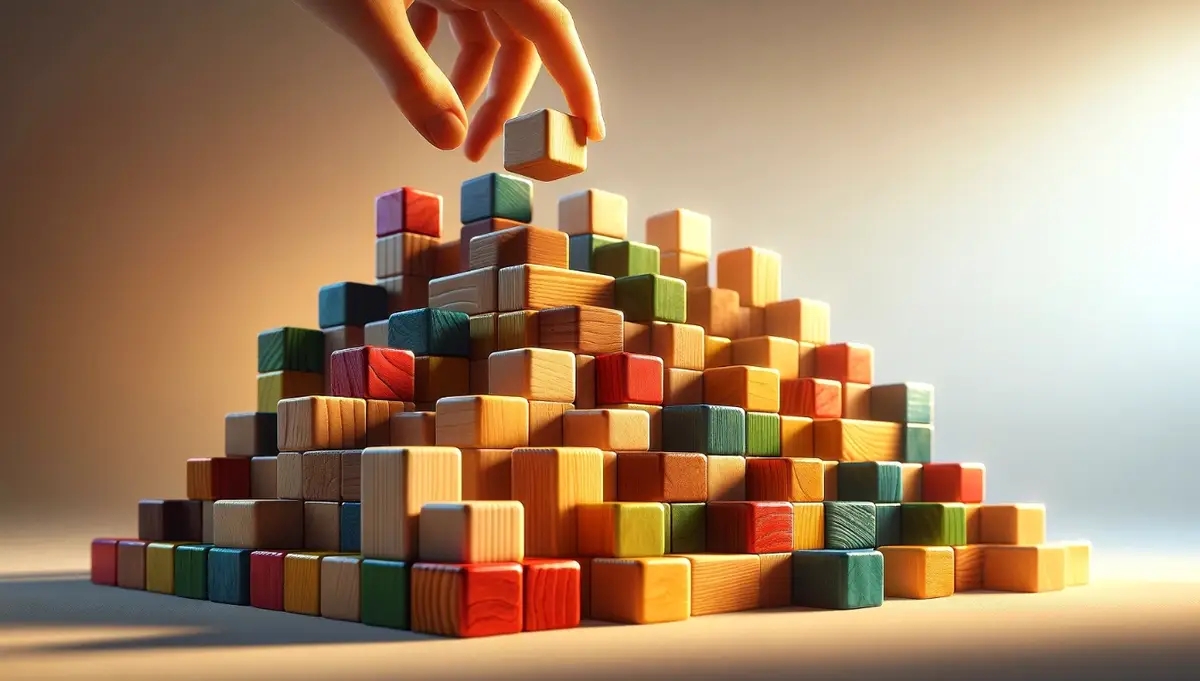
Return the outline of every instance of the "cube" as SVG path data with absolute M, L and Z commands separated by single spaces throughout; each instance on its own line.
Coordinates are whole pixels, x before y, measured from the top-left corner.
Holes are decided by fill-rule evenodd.
M 784 415 L 820 419 L 841 418 L 843 402 L 842 393 L 842 384 L 832 380 L 809 377 L 780 380 L 780 413 Z
M 175 550 L 180 542 L 149 542 L 145 550 L 145 589 L 150 592 L 172 595 L 175 593 Z
M 349 621 L 359 621 L 361 610 L 361 556 L 331 555 L 321 558 L 319 579 L 320 589 L 320 615 L 325 618 Z
M 583 447 L 561 447 L 557 448 L 518 448 L 513 450 L 511 458 L 511 498 L 524 505 L 526 554 L 531 557 L 565 557 L 578 556 L 579 523 L 577 509 L 580 504 L 601 503 L 604 497 L 604 455 L 599 449 Z
M 762 335 L 739 338 L 731 342 L 732 364 L 773 368 L 779 371 L 781 380 L 797 379 L 800 375 L 800 350 L 799 343 L 787 338 Z
M 688 253 L 670 252 L 663 252 L 660 256 L 660 274 L 684 280 L 689 290 L 707 287 L 709 283 L 709 261 L 707 257 Z
M 932 456 L 933 426 L 925 424 L 914 424 L 910 423 L 902 425 L 901 448 L 901 457 L 904 462 L 913 463 L 930 463 Z
M 204 500 L 231 499 L 242 499 L 250 497 L 250 460 L 246 458 L 229 458 L 198 458 L 188 459 L 186 463 L 186 472 L 187 494 L 189 499 Z
M 774 413 L 755 412 L 747 411 L 746 416 L 746 426 L 747 430 L 746 443 L 746 456 L 781 456 L 781 424 L 779 415 Z
M 118 575 L 118 545 L 120 540 L 111 538 L 97 538 L 92 541 L 91 548 L 91 582 L 99 585 L 116 586 Z
M 837 501 L 824 501 L 825 535 L 824 541 L 826 549 L 845 550 L 859 550 L 876 548 L 876 510 L 874 504 L 867 502 Z
M 662 405 L 663 399 L 663 363 L 661 358 L 625 352 L 595 356 L 597 402 L 604 405 L 633 403 Z
M 875 550 L 800 550 L 792 552 L 793 605 L 820 609 L 845 610 L 882 606 L 884 598 L 884 559 L 882 554 Z
M 284 607 L 284 560 L 287 553 L 280 551 L 272 551 L 260 550 L 251 552 L 250 565 L 250 604 L 254 607 L 264 609 L 282 611 Z
M 737 291 L 742 306 L 754 308 L 763 308 L 767 305 L 779 301 L 781 297 L 781 280 L 782 258 L 779 253 L 758 247 L 748 247 L 718 253 L 716 269 L 718 287 Z
M 416 563 L 411 569 L 411 626 L 413 632 L 462 638 L 519 633 L 524 625 L 523 573 L 520 563 L 450 564 Z
M 706 527 L 706 549 L 712 553 L 775 553 L 791 550 L 793 539 L 793 506 L 786 502 L 710 501 L 707 506 Z
M 704 399 L 707 404 L 739 407 L 747 412 L 779 413 L 780 409 L 780 375 L 777 370 L 768 368 L 735 365 L 704 370 Z
M 426 562 L 473 564 L 474 563 L 519 562 L 524 559 L 524 508 L 517 501 L 480 501 L 428 503 L 420 509 L 419 522 L 421 540 L 418 550 L 420 560 Z
M 250 605 L 251 572 L 250 567 L 252 550 L 215 547 L 208 552 L 207 589 L 209 600 L 214 602 L 238 605 Z
M 727 406 L 702 404 L 698 405 L 674 405 L 664 407 L 662 413 L 663 450 L 677 452 L 696 452 L 712 455 L 744 455 L 746 450 L 746 413 L 743 409 Z
M 283 371 L 259 374 L 257 378 L 257 412 L 275 413 L 279 402 L 286 399 L 308 396 L 319 395 L 325 391 L 325 373 Z
M 625 196 L 597 189 L 588 189 L 562 196 L 558 202 L 558 229 L 572 236 L 572 244 L 576 244 L 576 237 L 594 237 L 599 240 L 596 245 L 627 239 L 628 227 L 628 202 Z M 572 269 L 576 269 L 575 264 L 575 252 L 573 247 L 572 252 Z
M 903 544 L 901 504 L 897 503 L 875 503 L 876 519 L 876 533 L 875 548 Z
M 334 352 L 331 356 L 330 369 L 330 391 L 332 396 L 375 400 L 414 401 L 415 359 L 411 351 L 392 348 L 370 347 L 357 347 Z
M 793 509 L 793 550 L 825 549 L 825 525 L 824 504 L 820 502 L 796 502 L 791 504 Z
M 587 125 L 583 119 L 551 109 L 542 109 L 507 120 L 504 126 L 503 153 L 505 169 L 540 181 L 548 182 L 584 172 L 587 164 Z
M 280 327 L 261 332 L 258 337 L 258 373 L 281 371 L 294 371 L 316 373 L 324 373 L 325 341 L 325 334 L 320 330 L 291 327 Z
M 598 558 L 591 560 L 591 617 L 597 620 L 632 624 L 644 624 L 687 620 L 691 614 L 691 564 L 686 558 L 671 556 L 624 559 Z
M 922 383 L 909 382 L 896 384 L 876 385 L 871 387 L 871 419 L 901 423 L 910 423 L 931 424 L 933 416 L 933 385 Z
M 492 267 L 501 268 L 526 264 L 532 264 L 565 269 L 569 264 L 569 236 L 557 230 L 525 225 L 483 234 L 472 239 L 469 246 L 469 268 L 473 270 Z
M 140 540 L 123 540 L 118 543 L 117 552 L 117 586 L 128 589 L 145 590 L 146 570 L 146 549 L 148 542 Z
M 577 510 L 579 529 L 579 552 L 581 556 L 594 557 L 619 558 L 660 556 L 665 553 L 667 544 L 666 531 L 668 527 L 665 504 L 649 502 L 605 502 L 580 505 Z
M 582 572 L 580 563 L 574 560 L 550 558 L 533 558 L 522 561 L 523 583 L 523 603 L 524 631 L 537 631 L 572 628 L 579 625 L 581 617 L 581 584 Z
M 707 457 L 699 453 L 667 452 L 637 452 L 627 451 L 616 454 L 617 470 L 617 496 L 622 501 L 649 502 L 702 502 L 707 500 Z
M 830 343 L 830 305 L 825 302 L 801 298 L 796 298 L 769 303 L 764 309 L 764 333 L 768 335 L 789 338 L 803 344 L 824 345 Z
M 443 201 L 441 196 L 409 187 L 402 188 L 382 194 L 376 198 L 376 237 L 380 238 L 403 232 L 425 235 L 436 238 L 441 238 Z
M 652 245 L 628 241 L 618 241 L 615 243 L 602 246 L 593 250 L 591 271 L 617 278 L 649 274 L 660 274 L 660 256 L 659 249 Z
M 532 183 L 527 179 L 503 173 L 489 173 L 463 182 L 461 187 L 460 216 L 462 224 L 490 218 L 502 218 L 525 224 L 532 222 Z
M 528 401 L 521 397 L 494 395 L 446 397 L 437 401 L 435 424 L 438 447 L 480 448 L 510 448 L 527 446 L 529 437 Z
M 230 457 L 248 457 L 273 456 L 278 453 L 277 442 L 277 413 L 263 412 L 228 413 L 225 418 L 225 456 Z
M 344 553 L 359 553 L 361 549 L 361 503 L 353 502 L 346 502 L 341 504 L 340 513 L 340 545 L 339 550 Z
M 902 503 L 901 509 L 902 542 L 907 545 L 942 546 L 959 546 L 967 544 L 967 530 L 966 507 L 960 503 Z
M 824 500 L 824 468 L 820 460 L 808 458 L 749 458 L 746 463 L 746 495 L 748 500 L 757 501 L 817 502 Z
M 1046 543 L 1046 510 L 1044 504 L 1016 503 L 1018 504 L 984 505 L 979 508 L 979 542 L 986 544 L 1035 545 Z
M 380 447 L 364 449 L 361 459 L 361 511 L 362 517 L 361 540 L 363 557 L 407 561 L 416 557 L 419 545 L 419 513 L 423 504 L 437 502 L 456 502 L 461 500 L 462 455 L 459 449 L 451 447 Z
M 360 578 L 361 608 L 360 616 L 363 624 L 406 630 L 410 628 L 410 602 L 411 567 L 407 562 L 373 559 L 362 559 Z
M 923 466 L 922 481 L 923 502 L 950 502 L 972 504 L 982 503 L 984 499 L 985 481 L 985 467 L 981 464 L 955 463 L 928 463 Z
M 622 240 L 596 234 L 574 234 L 569 237 L 568 251 L 569 267 L 573 270 L 587 272 L 593 272 L 595 251 L 607 245 L 618 243 Z
M 739 321 L 741 305 L 738 293 L 732 290 L 712 287 L 690 289 L 687 293 L 687 301 L 686 316 L 689 322 L 704 327 L 707 334 L 728 340 L 739 335 Z M 716 363 L 708 366 L 718 366 Z
M 529 400 L 566 403 L 573 403 L 575 399 L 576 383 L 576 368 L 574 355 L 567 351 L 542 348 L 523 348 L 492 353 L 488 359 L 489 390 L 491 394 L 520 397 Z
M 182 544 L 177 546 L 174 553 L 175 562 L 174 569 L 175 589 L 174 594 L 183 597 L 202 600 L 208 600 L 208 580 L 207 576 L 208 566 L 208 553 L 213 546 L 209 544 Z
M 200 500 L 140 500 L 138 506 L 138 538 L 147 541 L 200 541 L 202 537 L 202 506 Z
M 815 350 L 815 377 L 844 383 L 872 384 L 874 380 L 874 350 L 872 346 L 860 343 L 845 342 L 818 346 Z
M 365 446 L 367 435 L 367 403 L 364 399 L 322 396 L 306 396 L 281 400 L 278 405 L 277 434 L 277 447 L 282 453 L 321 450 L 357 449 Z
M 686 209 L 677 209 L 652 215 L 645 221 L 646 241 L 665 253 L 684 253 L 707 258 L 711 255 L 711 220 L 709 216 Z
M 284 584 L 283 609 L 287 612 L 315 616 L 320 616 L 320 563 L 325 554 L 316 552 L 295 552 L 286 554 L 284 561 Z
M 683 280 L 656 274 L 642 274 L 615 279 L 613 286 L 614 306 L 623 312 L 626 321 L 641 322 L 657 321 L 683 323 L 687 321 L 687 291 L 686 284 Z
M 1043 545 L 1029 546 L 995 545 L 986 547 L 983 565 L 983 588 L 988 590 L 1032 593 L 1063 590 L 1066 586 L 1067 574 L 1067 548 L 1061 545 L 1053 546 Z
M 213 512 L 213 540 L 215 544 L 229 548 L 264 549 L 276 549 L 281 550 L 298 548 L 303 545 L 304 502 L 296 500 L 272 499 L 252 500 L 221 500 L 215 504 Z
M 417 356 L 470 357 L 470 316 L 464 312 L 435 308 L 422 308 L 392 314 L 388 319 L 388 346 L 396 349 L 407 350 Z
M 899 503 L 903 497 L 902 491 L 901 464 L 897 462 L 849 461 L 840 463 L 837 469 L 838 479 L 839 501 L 859 501 L 879 503 Z
M 949 547 L 908 546 L 890 546 L 879 549 L 884 558 L 884 596 L 912 599 L 924 599 L 946 597 L 954 594 L 955 576 L 955 551 Z
M 537 346 L 591 356 L 623 352 L 624 348 L 623 338 L 624 320 L 621 311 L 594 306 L 575 305 L 544 309 L 536 314 Z
M 318 299 L 318 322 L 321 329 L 343 326 L 361 326 L 387 318 L 389 301 L 388 291 L 380 286 L 354 282 L 340 282 L 320 287 Z

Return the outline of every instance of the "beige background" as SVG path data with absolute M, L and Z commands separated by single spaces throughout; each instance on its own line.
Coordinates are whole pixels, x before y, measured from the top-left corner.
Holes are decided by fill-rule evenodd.
M 991 499 L 1047 501 L 1052 534 L 1121 544 L 1186 546 L 1198 537 L 1187 499 L 1198 481 L 1194 460 L 1195 386 L 1200 376 L 1196 226 L 1200 223 L 1200 2 L 1078 1 L 748 2 L 609 0 L 571 3 L 600 84 L 610 139 L 592 148 L 587 174 L 536 189 L 535 222 L 553 227 L 556 196 L 591 185 L 628 195 L 637 238 L 646 214 L 678 206 L 712 214 L 716 248 L 762 245 L 785 254 L 785 292 L 830 300 L 836 337 L 876 345 L 880 381 L 927 380 L 938 386 L 938 458 L 982 461 L 989 466 Z M 404 183 L 444 193 L 452 232 L 460 181 L 500 167 L 498 147 L 479 166 L 429 147 L 407 126 L 361 58 L 339 39 L 286 1 L 30 0 L 0 3 L 0 264 L 4 273 L 3 403 L 6 431 L 0 471 L 0 517 L 28 539 L 58 530 L 132 533 L 137 498 L 182 495 L 185 458 L 221 453 L 223 413 L 254 408 L 255 335 L 270 326 L 316 324 L 316 288 L 329 282 L 373 277 L 373 196 Z M 544 74 L 526 108 L 563 105 Z M 434 50 L 449 65 L 454 46 L 445 34 Z

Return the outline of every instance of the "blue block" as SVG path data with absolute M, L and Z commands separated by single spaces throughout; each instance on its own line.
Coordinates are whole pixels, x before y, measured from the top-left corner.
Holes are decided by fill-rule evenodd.
M 902 454 L 903 461 L 909 463 L 928 463 L 932 461 L 933 437 L 933 426 L 928 424 L 920 424 L 910 423 L 903 425 L 903 433 L 901 443 L 903 449 Z
M 438 308 L 422 308 L 394 313 L 388 319 L 388 344 L 391 348 L 409 350 L 416 356 L 470 357 L 470 319 L 466 313 Z
M 867 502 L 828 501 L 824 502 L 825 548 L 837 550 L 863 550 L 876 548 L 876 511 L 875 504 Z
M 673 405 L 664 407 L 661 413 L 662 445 L 664 451 L 704 453 L 710 455 L 746 455 L 746 412 L 736 406 L 705 405 Z
M 902 499 L 902 468 L 900 462 L 880 462 L 861 461 L 857 462 L 840 462 L 836 468 L 838 479 L 838 501 L 859 501 L 879 503 L 899 503 Z
M 901 519 L 902 515 L 900 503 L 882 503 L 876 505 L 876 547 L 902 545 Z
M 248 605 L 250 601 L 250 560 L 252 550 L 228 548 L 212 548 L 208 554 L 208 598 L 213 602 L 240 605 Z
M 346 502 L 341 505 L 340 518 L 340 551 L 344 553 L 359 553 L 361 549 L 361 504 L 357 502 Z
M 813 608 L 843 610 L 882 606 L 884 599 L 884 560 L 881 552 L 874 550 L 802 550 L 792 552 L 792 600 L 794 605 Z
M 532 221 L 532 203 L 533 189 L 532 182 L 525 178 L 503 173 L 490 173 L 462 182 L 460 200 L 460 217 L 463 224 L 490 218 L 501 218 L 527 224 Z
M 321 330 L 340 326 L 361 326 L 388 318 L 389 310 L 388 292 L 384 287 L 354 282 L 340 282 L 321 287 L 319 291 L 318 310 L 318 324 Z
M 620 240 L 602 235 L 588 234 L 580 234 L 569 237 L 569 267 L 573 270 L 592 272 L 593 263 L 593 255 L 595 250 L 603 246 L 619 243 Z

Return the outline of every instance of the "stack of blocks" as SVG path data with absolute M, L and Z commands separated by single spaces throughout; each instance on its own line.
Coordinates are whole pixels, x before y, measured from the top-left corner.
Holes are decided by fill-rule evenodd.
M 1043 592 L 1089 582 L 1089 542 L 1047 542 L 1042 504 L 985 504 L 983 465 L 932 461 L 933 387 L 923 383 L 875 384 L 875 351 L 867 344 L 831 341 L 829 304 L 805 298 L 781 298 L 781 255 L 756 246 L 711 254 L 711 219 L 686 209 L 649 216 L 644 243 L 629 239 L 627 199 L 598 189 L 561 197 L 556 230 L 533 225 L 531 181 L 495 172 L 462 183 L 460 239 L 443 239 L 441 196 L 407 187 L 377 198 L 376 284 L 334 283 L 318 292 L 319 329 L 277 328 L 258 336 L 258 411 L 227 415 L 225 456 L 187 461 L 187 499 L 140 501 L 137 539 L 96 539 L 92 545 L 92 580 L 104 584 L 448 636 L 479 636 L 573 627 L 583 618 L 626 623 L 671 622 L 702 615 L 791 606 L 839 610 L 879 606 L 888 598 L 934 598 L 972 590 Z M 509 124 L 546 125 L 547 116 L 529 115 Z M 554 164 L 537 172 L 550 178 L 567 172 Z

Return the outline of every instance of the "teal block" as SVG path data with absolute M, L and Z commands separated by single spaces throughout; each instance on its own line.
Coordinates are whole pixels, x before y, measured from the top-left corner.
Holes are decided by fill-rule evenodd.
M 746 412 L 746 452 L 747 456 L 781 456 L 781 422 L 778 414 L 772 413 Z
M 618 243 L 620 240 L 610 237 L 592 234 L 580 234 L 569 237 L 569 266 L 572 270 L 592 272 L 594 254 L 596 250 L 607 245 Z
M 470 324 L 467 313 L 439 308 L 423 308 L 394 313 L 388 319 L 388 344 L 390 348 L 408 350 L 416 356 L 470 357 Z
M 389 297 L 386 289 L 380 286 L 354 282 L 340 282 L 321 287 L 318 296 L 318 324 L 321 329 L 343 326 L 361 326 L 388 318 Z
M 876 542 L 876 515 L 875 504 L 868 502 L 840 501 L 826 501 L 824 505 L 825 549 L 851 550 L 874 549 Z
M 906 545 L 933 546 L 961 546 L 967 543 L 966 505 L 959 503 L 914 502 L 901 504 L 901 522 L 902 542 Z
M 876 547 L 898 545 L 902 544 L 902 520 L 901 505 L 897 503 L 880 503 L 875 505 L 876 515 Z
M 658 274 L 643 274 L 618 278 L 614 280 L 614 295 L 615 307 L 623 312 L 626 321 L 646 323 L 656 321 L 678 323 L 686 323 L 686 284 L 683 280 Z
M 183 597 L 204 600 L 208 600 L 208 553 L 214 547 L 210 544 L 186 544 L 175 547 L 174 558 L 175 595 Z
M 264 331 L 258 335 L 258 373 L 264 373 L 280 371 L 292 371 L 314 373 L 325 373 L 325 337 L 323 332 L 319 330 L 291 327 L 282 327 Z
M 902 468 L 900 462 L 840 462 L 836 468 L 838 479 L 838 501 L 859 501 L 881 503 L 899 503 L 902 499 L 902 481 L 901 476 Z
M 664 407 L 661 413 L 662 444 L 664 451 L 704 453 L 710 455 L 744 455 L 746 451 L 746 412 L 738 407 L 715 405 L 671 405 Z
M 836 610 L 857 609 L 882 606 L 884 599 L 884 562 L 882 553 L 874 550 L 802 550 L 792 552 L 792 601 L 795 606 Z
M 505 173 L 489 173 L 463 182 L 460 197 L 460 217 L 463 224 L 490 218 L 500 218 L 527 224 L 532 221 L 532 207 L 533 189 L 532 182 L 528 179 Z
M 361 549 L 361 502 L 343 502 L 340 509 L 340 551 L 344 553 L 359 553 Z
M 903 461 L 909 463 L 928 463 L 932 461 L 932 450 L 933 426 L 926 424 L 903 424 L 903 432 L 901 441 Z
M 934 401 L 934 386 L 925 383 L 907 382 L 906 383 L 875 385 L 870 389 L 870 411 L 872 420 L 905 423 L 932 424 Z
M 400 629 L 410 629 L 410 604 L 411 564 L 404 562 L 373 559 L 362 560 L 360 576 L 361 620 L 364 624 Z
M 660 253 L 658 247 L 653 245 L 628 241 L 617 241 L 616 243 L 605 245 L 594 250 L 592 257 L 592 271 L 616 278 L 660 273 Z
M 207 589 L 209 601 L 238 605 L 250 605 L 250 560 L 252 550 L 214 547 L 208 552 L 207 563 Z
M 703 553 L 706 549 L 706 503 L 673 503 L 669 504 L 671 521 L 669 553 L 681 554 L 686 553 Z

